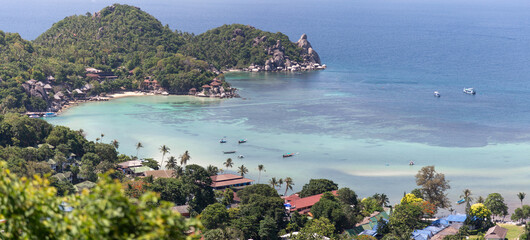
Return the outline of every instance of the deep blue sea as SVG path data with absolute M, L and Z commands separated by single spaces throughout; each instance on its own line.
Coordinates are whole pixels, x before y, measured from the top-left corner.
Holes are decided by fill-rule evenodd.
M 358 0 L 350 1 L 253 1 L 239 0 L 217 1 L 212 0 L 166 1 L 94 1 L 63 0 L 10 2 L 1 0 L 0 30 L 19 33 L 26 39 L 34 39 L 57 21 L 69 15 L 97 11 L 115 2 L 138 6 L 174 29 L 198 34 L 217 26 L 233 23 L 248 24 L 264 30 L 285 33 L 295 42 L 304 32 L 328 68 L 324 71 L 298 74 L 257 74 L 237 73 L 227 75 L 230 82 L 239 89 L 243 98 L 220 101 L 178 97 L 156 97 L 126 98 L 104 103 L 91 103 L 72 109 L 50 122 L 85 129 L 93 140 L 103 131 L 109 139 L 117 139 L 123 144 L 119 151 L 135 154 L 134 142 L 148 140 L 144 155 L 158 157 L 158 145 L 170 144 L 176 156 L 188 148 L 197 163 L 220 165 L 227 158 L 219 152 L 231 147 L 248 156 L 241 162 L 248 166 L 264 164 L 268 170 L 262 178 L 293 176 L 298 191 L 309 178 L 331 178 L 341 185 L 350 187 L 363 196 L 385 191 L 394 201 L 415 186 L 414 175 L 422 165 L 435 165 L 451 182 L 450 198 L 455 202 L 464 188 L 470 188 L 476 196 L 496 192 L 501 192 L 509 203 L 517 203 L 516 192 L 530 192 L 530 60 L 530 1 Z M 246 138 L 250 141 L 244 146 L 219 146 L 218 139 L 224 136 L 232 139 Z M 464 87 L 474 87 L 478 93 L 474 96 L 461 93 Z M 297 156 L 288 160 L 278 157 L 285 152 L 298 152 Z M 433 91 L 440 91 L 442 98 L 433 98 Z M 413 167 L 407 166 L 411 159 L 418 164 Z M 124 128 L 133 126 L 137 130 L 133 132 Z M 250 176 L 255 178 L 258 171 L 251 171 Z

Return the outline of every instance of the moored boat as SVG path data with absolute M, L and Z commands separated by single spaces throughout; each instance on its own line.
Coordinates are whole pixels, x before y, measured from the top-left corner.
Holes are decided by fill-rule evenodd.
M 283 158 L 290 157 L 294 156 L 296 154 L 290 153 L 285 153 L 287 154 L 283 154 Z
M 461 199 L 455 203 L 460 204 L 461 204 L 465 202 L 465 198 L 463 198 Z
M 441 96 L 439 92 L 438 91 L 434 91 L 434 96 L 436 97 L 440 97 Z
M 224 139 L 221 139 L 220 142 L 221 143 L 225 143 L 228 142 Z
M 410 161 L 409 164 L 411 166 L 415 165 L 414 161 Z
M 223 151 L 224 154 L 231 154 L 236 153 L 236 151 Z
M 463 92 L 470 95 L 475 95 L 476 93 L 476 91 L 472 88 L 465 88 L 464 87 Z
M 237 142 L 239 143 L 245 143 L 248 141 L 246 139 L 242 139 Z
M 52 112 L 46 112 L 44 115 L 44 117 L 55 117 L 58 115 L 56 113 Z
M 239 155 L 238 158 L 240 158 L 240 159 L 244 158 L 244 155 Z

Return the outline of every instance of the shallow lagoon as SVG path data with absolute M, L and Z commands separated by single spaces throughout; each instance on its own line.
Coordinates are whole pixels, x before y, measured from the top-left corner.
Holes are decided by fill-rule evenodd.
M 171 155 L 178 156 L 186 150 L 190 151 L 192 162 L 204 165 L 212 164 L 221 168 L 225 159 L 231 157 L 237 166 L 244 164 L 250 170 L 249 177 L 258 179 L 257 164 L 264 164 L 266 169 L 261 178 L 263 183 L 272 177 L 292 177 L 296 183 L 294 190 L 300 190 L 303 184 L 311 178 L 331 178 L 342 186 L 349 186 L 363 197 L 378 192 L 385 192 L 396 202 L 404 192 L 415 188 L 414 175 L 422 166 L 435 165 L 437 170 L 446 174 L 451 183 L 450 197 L 455 201 L 463 188 L 471 188 L 476 195 L 498 191 L 505 195 L 509 202 L 517 203 L 514 194 L 527 188 L 530 169 L 527 163 L 529 146 L 526 142 L 482 144 L 498 133 L 490 130 L 488 126 L 473 123 L 478 130 L 488 131 L 489 136 L 483 139 L 469 137 L 472 131 L 458 132 L 451 128 L 470 125 L 469 120 L 455 119 L 455 123 L 439 125 L 432 121 L 417 124 L 423 117 L 411 116 L 392 116 L 400 121 L 393 122 L 386 114 L 375 114 L 382 109 L 369 108 L 374 99 L 365 99 L 354 92 L 346 93 L 313 86 L 320 76 L 333 75 L 325 72 L 294 74 L 255 74 L 239 73 L 228 75 L 229 81 L 239 88 L 243 98 L 223 100 L 182 96 L 142 96 L 117 99 L 106 102 L 87 103 L 70 109 L 58 117 L 48 120 L 54 124 L 65 125 L 75 129 L 83 128 L 92 140 L 104 133 L 104 143 L 116 139 L 120 142 L 120 152 L 136 155 L 135 143 L 142 142 L 146 148 L 140 149 L 140 157 L 153 157 L 160 159 L 159 145 L 165 144 L 171 148 Z M 446 99 L 436 99 L 426 93 L 422 101 L 431 101 L 435 104 Z M 285 152 L 298 153 L 293 158 L 281 158 Z M 221 153 L 228 150 L 237 150 L 236 154 L 228 155 Z M 238 144 L 237 139 L 248 138 L 248 143 Z M 220 144 L 219 139 L 226 136 L 228 143 Z M 473 96 L 461 96 L 473 102 Z M 236 159 L 239 154 L 245 155 L 245 159 Z M 411 160 L 415 162 L 415 166 L 407 165 Z M 423 143 L 421 139 L 432 139 Z
M 248 157 L 243 160 L 235 159 L 236 164 L 245 164 L 251 171 L 250 176 L 256 179 L 258 164 L 264 164 L 267 170 L 261 179 L 290 176 L 294 178 L 296 191 L 311 177 L 331 178 L 344 186 L 349 186 L 363 196 L 385 191 L 393 201 L 414 187 L 414 175 L 421 166 L 434 164 L 451 182 L 450 198 L 455 202 L 464 188 L 470 188 L 476 196 L 499 190 L 511 204 L 519 204 L 515 194 L 520 191 L 530 192 L 529 159 L 530 125 L 530 43 L 530 3 L 524 0 L 496 1 L 492 0 L 442 1 L 405 0 L 305 1 L 256 1 L 251 4 L 244 0 L 206 1 L 199 3 L 193 0 L 169 1 L 124 0 L 119 2 L 139 6 L 174 29 L 199 33 L 223 24 L 241 23 L 274 32 L 283 31 L 295 42 L 302 33 L 307 33 L 310 41 L 328 67 L 327 71 L 301 74 L 233 74 L 227 77 L 245 99 L 218 100 L 183 97 L 134 97 L 99 103 L 90 103 L 71 109 L 51 122 L 85 130 L 91 140 L 104 133 L 106 143 L 116 138 L 121 142 L 120 151 L 135 155 L 134 143 L 141 141 L 146 146 L 139 155 L 160 158 L 157 148 L 164 143 L 170 146 L 173 156 L 189 149 L 194 163 L 221 165 L 228 156 L 221 154 L 222 150 L 236 150 Z M 14 1 L 5 4 L 5 15 L 0 22 L 0 29 L 20 33 L 30 40 L 66 15 L 97 11 L 114 2 L 57 0 L 55 4 L 25 4 L 29 1 Z M 462 94 L 463 87 L 474 87 L 478 92 L 476 96 Z M 299 152 L 296 157 L 285 159 L 280 158 L 284 152 Z M 248 143 L 240 145 L 234 142 L 240 138 L 248 138 Z M 230 143 L 222 145 L 217 142 L 226 135 Z M 442 98 L 433 97 L 433 91 L 440 91 Z M 407 166 L 412 159 L 417 166 Z

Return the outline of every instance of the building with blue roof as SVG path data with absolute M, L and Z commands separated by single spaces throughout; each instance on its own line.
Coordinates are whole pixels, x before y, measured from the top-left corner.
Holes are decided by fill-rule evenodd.
M 467 218 L 467 215 L 465 214 L 457 214 L 455 215 L 449 215 L 449 216 L 445 218 L 449 223 L 449 224 L 458 223 L 464 223 Z
M 467 214 L 458 214 L 454 215 L 450 215 L 447 217 L 439 219 L 433 221 L 431 225 L 423 229 L 419 230 L 415 230 L 412 234 L 412 238 L 415 240 L 428 240 L 439 233 L 440 233 L 446 229 L 451 226 L 455 226 L 454 228 L 458 230 L 463 223 L 464 223 L 467 218 Z M 446 234 L 441 234 L 444 235 Z

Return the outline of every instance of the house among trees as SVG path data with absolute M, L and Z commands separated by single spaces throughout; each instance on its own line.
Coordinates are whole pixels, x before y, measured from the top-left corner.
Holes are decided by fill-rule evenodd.
M 364 218 L 361 222 L 357 223 L 353 229 L 350 229 L 346 231 L 348 234 L 353 235 L 366 235 L 375 236 L 377 232 L 377 225 L 379 220 L 382 219 L 387 220 L 389 219 L 389 215 L 385 211 L 381 212 L 375 211 L 375 212 L 371 214 L 371 215 Z
M 96 183 L 89 181 L 85 181 L 74 185 L 74 189 L 75 188 L 77 192 L 82 192 L 84 188 L 85 189 L 90 189 L 96 186 Z
M 60 181 L 67 181 L 71 183 L 72 183 L 73 178 L 72 177 L 72 172 L 68 171 L 67 172 L 59 173 L 56 174 L 51 176 L 53 178 L 55 178 Z
M 319 194 L 310 196 L 304 198 L 300 198 L 298 194 L 294 194 L 284 198 L 285 203 L 291 213 L 297 211 L 301 214 L 310 214 L 311 207 L 318 202 L 323 194 Z M 333 193 L 332 194 L 336 196 L 338 195 L 336 190 L 331 192 Z
M 142 82 L 140 87 L 141 87 L 142 90 L 156 90 L 160 87 L 157 80 L 153 79 L 150 77 L 146 77 L 143 82 Z
M 105 72 L 101 70 L 94 68 L 85 68 L 86 73 L 86 77 L 91 79 L 94 80 L 102 81 L 105 80 L 110 80 L 118 78 L 118 77 L 113 74 L 115 73 L 109 72 Z
M 170 209 L 174 211 L 176 212 L 178 212 L 183 216 L 189 218 L 190 216 L 189 205 L 178 205 L 180 206 L 175 206 Z
M 217 175 L 211 176 L 212 182 L 211 187 L 215 190 L 221 190 L 226 188 L 230 188 L 241 189 L 249 185 L 251 185 L 254 180 L 245 178 L 241 176 L 232 174 L 220 174 L 222 175 Z
M 504 240 L 506 237 L 508 230 L 508 229 L 501 227 L 498 225 L 494 225 L 496 226 L 489 228 L 484 237 L 484 239 L 499 240 Z
M 150 177 L 151 175 L 154 179 L 161 178 L 169 178 L 173 177 L 174 170 L 151 170 L 143 172 L 143 176 L 146 177 Z
M 152 170 L 150 168 L 146 167 L 143 166 L 141 161 L 139 160 L 131 160 L 133 161 L 128 161 L 117 164 L 119 170 L 123 171 L 124 174 L 133 175 L 138 176 L 138 175 L 150 170 Z

